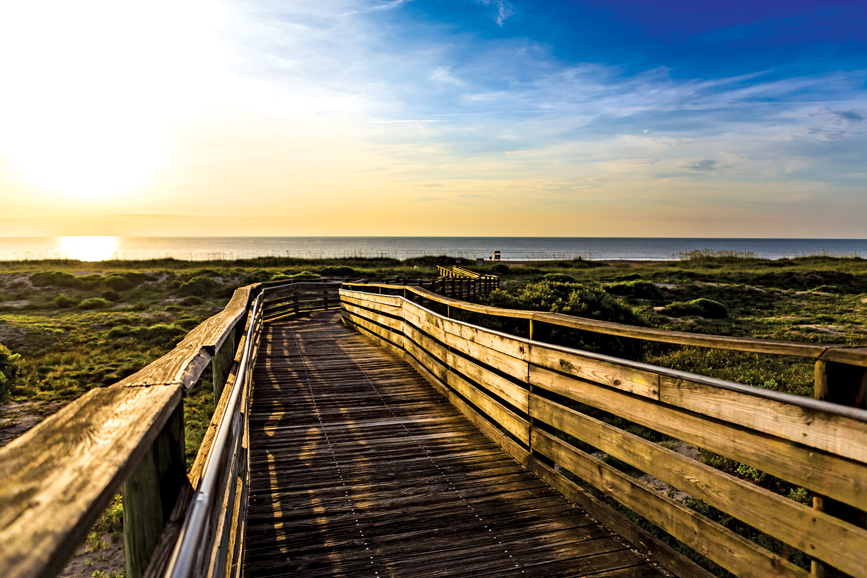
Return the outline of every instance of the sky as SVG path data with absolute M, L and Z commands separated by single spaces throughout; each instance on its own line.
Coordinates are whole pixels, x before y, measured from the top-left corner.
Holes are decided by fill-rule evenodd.
M 142 3 L 107 0 L 0 0 L 0 236 L 109 235 L 277 236 L 320 235 L 866 238 L 867 228 L 867 1 L 801 0 L 772 1 L 512 0 L 151 0 Z

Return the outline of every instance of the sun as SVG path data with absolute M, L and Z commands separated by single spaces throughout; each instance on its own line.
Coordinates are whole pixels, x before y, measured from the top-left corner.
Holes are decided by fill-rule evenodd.
M 114 0 L 29 0 L 25 2 L 0 3 L 0 74 L 4 88 L 0 93 L 0 149 L 15 160 L 27 179 L 55 190 L 82 197 L 98 197 L 140 185 L 161 169 L 172 146 L 168 137 L 170 124 L 189 117 L 191 109 L 200 103 L 222 61 L 222 47 L 215 32 L 222 13 L 217 0 L 155 0 L 145 3 L 118 2 Z
M 116 258 L 116 253 L 118 246 L 118 238 L 111 236 L 76 236 L 72 237 L 59 237 L 60 248 L 68 259 L 87 261 L 101 261 Z

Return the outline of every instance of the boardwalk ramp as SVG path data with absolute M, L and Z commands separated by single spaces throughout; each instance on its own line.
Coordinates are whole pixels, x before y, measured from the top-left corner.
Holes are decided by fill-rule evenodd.
M 435 576 L 664 576 L 653 564 L 527 471 L 486 437 L 404 361 L 339 323 L 339 314 L 327 311 L 268 324 L 264 330 L 254 374 L 250 418 L 250 492 L 245 543 L 244 575 L 249 577 L 402 576 L 417 578 Z

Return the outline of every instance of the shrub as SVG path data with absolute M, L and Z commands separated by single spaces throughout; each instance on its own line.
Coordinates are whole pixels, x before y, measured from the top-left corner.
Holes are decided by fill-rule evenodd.
M 659 313 L 672 317 L 699 316 L 712 319 L 725 319 L 728 315 L 728 311 L 724 305 L 716 301 L 704 298 L 700 298 L 687 302 L 675 302 L 662 308 Z
M 483 304 L 495 307 L 552 312 L 626 324 L 646 326 L 647 321 L 626 305 L 602 290 L 577 283 L 561 283 L 544 280 L 518 288 L 513 294 L 498 289 L 482 300 Z M 641 354 L 641 345 L 637 341 L 553 326 L 551 333 L 544 341 L 621 357 L 636 358 Z M 526 323 L 503 320 L 490 328 L 520 335 Z M 484 320 L 480 319 L 476 323 L 484 324 Z
M 511 274 L 511 268 L 507 265 L 502 263 L 498 263 L 494 265 L 491 269 L 493 273 L 500 275 L 507 274 Z
M 121 275 L 110 275 L 103 280 L 103 285 L 106 289 L 116 291 L 123 291 L 131 288 L 135 285 L 132 281 Z
M 663 296 L 658 286 L 650 282 L 641 280 L 634 280 L 610 285 L 605 288 L 609 293 L 641 299 L 659 299 Z
M 616 278 L 617 279 L 614 280 L 623 282 L 624 281 L 632 281 L 639 280 L 642 278 L 640 274 L 636 273 L 632 273 L 632 274 L 623 275 Z
M 175 340 L 179 337 L 186 334 L 185 330 L 174 325 L 160 323 L 147 328 L 145 338 L 149 341 L 156 344 L 162 344 L 169 343 Z
M 31 275 L 30 279 L 33 284 L 37 286 L 53 286 L 71 288 L 83 288 L 83 284 L 80 278 L 72 274 L 58 271 L 50 272 L 38 272 Z
M 256 283 L 265 282 L 272 279 L 272 273 L 266 270 L 261 270 L 261 269 L 254 272 L 250 277 L 250 283 Z
M 290 276 L 289 279 L 318 279 L 322 277 L 319 275 L 305 270 L 299 273 Z
M 210 294 L 219 288 L 219 284 L 210 278 L 199 276 L 200 277 L 195 277 L 184 283 L 178 288 L 178 293 L 182 295 L 193 295 L 202 296 Z
M 54 305 L 59 308 L 69 308 L 75 305 L 76 303 L 73 299 L 69 298 L 65 293 L 60 293 L 53 301 Z
M 20 354 L 14 354 L 5 346 L 0 343 L 0 402 L 6 402 L 10 394 L 23 375 L 23 365 Z
M 103 298 L 89 298 L 85 299 L 78 304 L 78 309 L 94 309 L 110 307 L 112 304 L 111 302 Z
M 289 280 L 293 278 L 289 275 L 281 273 L 278 273 L 271 276 L 270 281 Z
M 321 275 L 340 277 L 361 277 L 361 272 L 349 266 L 327 266 L 321 270 Z
M 121 298 L 120 294 L 116 291 L 110 289 L 101 292 L 101 297 L 107 300 L 114 302 L 119 301 Z
M 184 298 L 181 303 L 186 306 L 196 306 L 202 304 L 202 300 L 198 297 L 190 295 Z
M 573 283 L 576 281 L 575 278 L 569 275 L 560 273 L 549 273 L 543 276 L 543 280 L 552 282 L 565 283 Z
M 409 258 L 402 261 L 403 266 L 411 266 L 428 267 L 433 268 L 437 265 L 445 266 L 453 264 L 455 258 L 444 255 L 440 255 L 438 256 L 425 256 Z
M 120 325 L 109 329 L 106 333 L 106 338 L 111 341 L 115 340 L 132 335 L 140 330 L 140 328 L 132 328 L 128 326 L 124 325 Z

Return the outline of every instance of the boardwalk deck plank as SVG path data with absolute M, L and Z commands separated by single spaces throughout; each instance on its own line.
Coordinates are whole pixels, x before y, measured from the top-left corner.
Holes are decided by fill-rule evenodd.
M 254 375 L 250 422 L 250 489 L 245 540 L 244 575 L 249 578 L 288 576 L 312 578 L 319 577 L 562 576 L 661 577 L 664 573 L 519 465 L 480 432 L 405 362 L 338 323 L 334 312 L 325 311 L 269 323 L 264 330 Z

